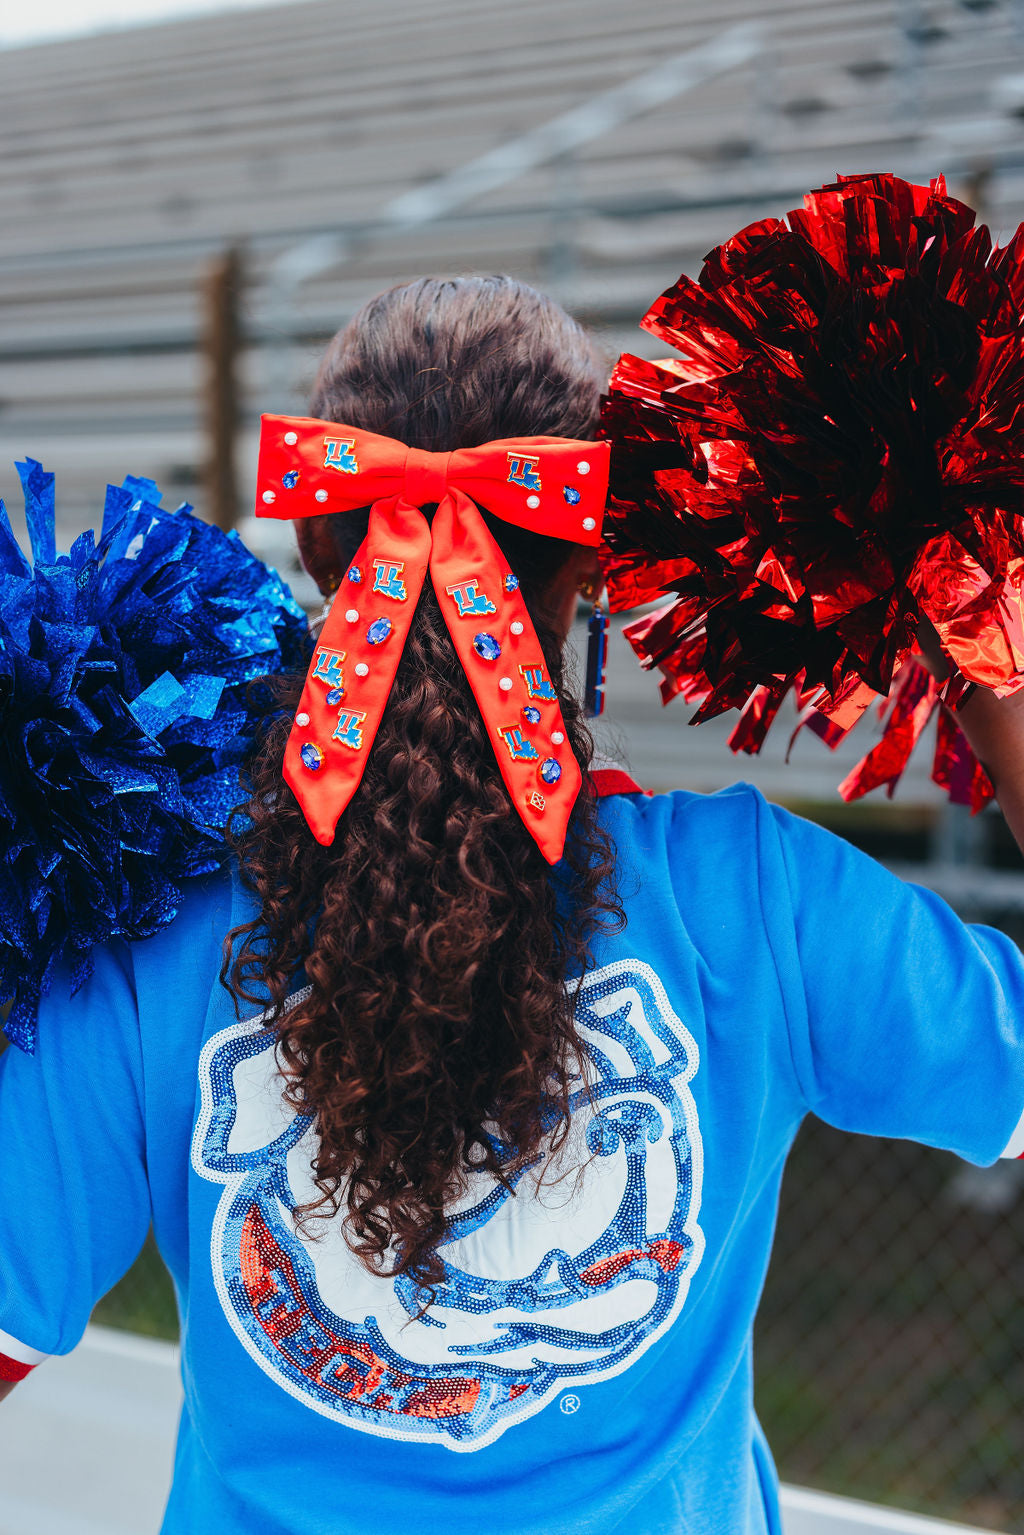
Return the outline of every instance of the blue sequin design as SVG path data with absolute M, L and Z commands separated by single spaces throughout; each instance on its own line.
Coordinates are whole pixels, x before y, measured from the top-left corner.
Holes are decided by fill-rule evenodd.
M 518 577 L 512 573 L 508 573 L 504 578 L 504 585 L 506 592 L 513 593 L 518 590 L 520 585 Z
M 299 471 L 295 470 L 288 470 L 282 477 L 282 485 L 287 489 L 292 489 L 298 484 L 300 477 Z
M 581 493 L 576 487 L 565 485 L 563 488 L 563 495 L 567 504 L 572 505 L 577 505 L 581 499 Z
M 346 693 L 344 686 L 339 686 L 330 689 L 325 696 L 325 702 L 328 706 L 333 707 L 339 704 L 344 700 Z
M 480 657 L 487 661 L 493 661 L 499 658 L 501 654 L 501 645 L 495 637 L 488 633 L 479 633 L 474 636 L 473 643 L 473 648 Z
M 300 749 L 300 757 L 303 764 L 308 770 L 314 772 L 319 771 L 323 764 L 324 758 L 323 753 L 319 747 L 312 743 L 304 743 Z
M 562 768 L 555 758 L 546 758 L 539 764 L 538 773 L 541 780 L 545 785 L 550 786 L 557 784 L 562 775 Z
M 391 620 L 382 616 L 369 625 L 366 634 L 367 642 L 372 645 L 382 644 L 391 635 L 393 626 Z
M 522 708 L 521 714 L 524 720 L 531 725 L 536 725 L 540 723 L 542 718 L 541 713 L 534 705 L 527 705 Z
M 354 584 L 361 584 L 363 580 L 363 574 L 361 568 L 354 564 L 347 572 L 347 579 Z
M 639 1359 L 677 1318 L 702 1255 L 704 1239 L 699 1223 L 703 1147 L 690 1083 L 700 1063 L 696 1041 L 674 1013 L 656 972 L 639 960 L 623 959 L 592 972 L 578 987 L 575 1012 L 587 1075 L 570 1094 L 572 1166 L 584 1164 L 581 1180 L 593 1177 L 583 1246 L 564 1240 L 544 1203 L 544 1165 L 516 1175 L 508 1186 L 478 1174 L 437 1250 L 444 1268 L 429 1308 L 420 1315 L 425 1297 L 408 1275 L 368 1277 L 343 1243 L 305 1240 L 288 1214 L 306 1195 L 316 1131 L 308 1117 L 288 1117 L 274 1052 L 275 1034 L 258 1019 L 234 1023 L 207 1042 L 200 1063 L 202 1108 L 193 1139 L 192 1165 L 201 1176 L 224 1185 L 213 1229 L 212 1257 L 217 1294 L 237 1338 L 270 1379 L 326 1417 L 380 1436 L 473 1452 L 552 1403 L 566 1386 L 580 1394 L 591 1382 L 610 1381 Z M 487 1226 L 501 1213 L 501 1241 L 488 1252 Z M 601 1394 L 602 1411 L 614 1411 L 615 1387 Z M 512 1150 L 493 1142 L 500 1163 Z M 236 1099 L 236 1075 L 246 1094 Z

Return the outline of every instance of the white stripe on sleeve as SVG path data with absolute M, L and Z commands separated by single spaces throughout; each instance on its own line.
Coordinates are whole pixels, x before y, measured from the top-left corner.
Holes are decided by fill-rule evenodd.
M 19 1364 L 34 1368 L 50 1356 L 27 1346 L 11 1335 L 0 1329 L 0 1353 Z

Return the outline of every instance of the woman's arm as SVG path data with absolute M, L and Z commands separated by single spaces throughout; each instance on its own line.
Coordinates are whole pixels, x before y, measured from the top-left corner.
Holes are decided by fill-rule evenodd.
M 1019 847 L 1024 853 L 1024 691 L 1002 700 L 987 689 L 978 687 L 956 714 L 956 720 L 974 752 L 992 780 L 1003 815 Z M 921 619 L 917 637 L 923 660 L 934 676 L 941 680 L 950 674 L 950 662 L 941 649 L 937 633 L 927 620 Z
M 956 719 L 973 750 L 992 780 L 1003 815 L 1019 847 L 1024 853 L 1024 692 L 1002 699 L 985 689 L 978 688 L 956 714 Z

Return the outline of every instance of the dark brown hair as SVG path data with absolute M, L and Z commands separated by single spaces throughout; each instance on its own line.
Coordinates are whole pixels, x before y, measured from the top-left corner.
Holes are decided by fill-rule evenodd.
M 587 788 L 575 804 L 564 861 L 551 871 L 509 800 L 485 729 L 428 580 L 424 585 L 393 690 L 360 785 L 328 849 L 316 843 L 279 772 L 298 682 L 253 768 L 248 820 L 233 838 L 243 876 L 259 903 L 255 920 L 230 934 L 223 974 L 238 1001 L 270 1003 L 289 1100 L 298 1111 L 316 1116 L 320 1142 L 312 1171 L 321 1197 L 298 1211 L 303 1221 L 344 1211 L 346 1240 L 371 1268 L 413 1273 L 427 1287 L 444 1273 L 435 1248 L 445 1233 L 445 1209 L 465 1190 L 467 1172 L 482 1169 L 511 1186 L 545 1144 L 564 1140 L 580 1047 L 573 1020 L 573 981 L 591 965 L 590 944 L 599 925 L 622 919 L 611 881 L 613 856 Z M 310 403 L 313 415 L 395 437 L 411 446 L 439 452 L 518 434 L 593 437 L 603 378 L 599 361 L 585 333 L 553 301 L 507 277 L 421 280 L 373 299 L 328 347 Z M 545 598 L 572 547 L 486 519 L 517 576 L 560 697 L 569 740 L 586 776 L 593 748 L 577 699 L 564 692 L 560 649 Z M 367 531 L 367 512 L 336 516 L 332 528 L 344 569 Z M 284 1010 L 303 976 L 309 995 Z

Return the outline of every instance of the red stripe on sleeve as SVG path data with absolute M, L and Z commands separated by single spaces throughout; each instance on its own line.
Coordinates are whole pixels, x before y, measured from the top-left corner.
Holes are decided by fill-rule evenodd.
M 641 787 L 625 769 L 617 768 L 597 768 L 592 770 L 589 776 L 592 789 L 597 798 L 622 793 L 644 793 Z
M 20 1362 L 0 1353 L 0 1382 L 9 1383 L 16 1383 L 24 1380 L 34 1367 Z

